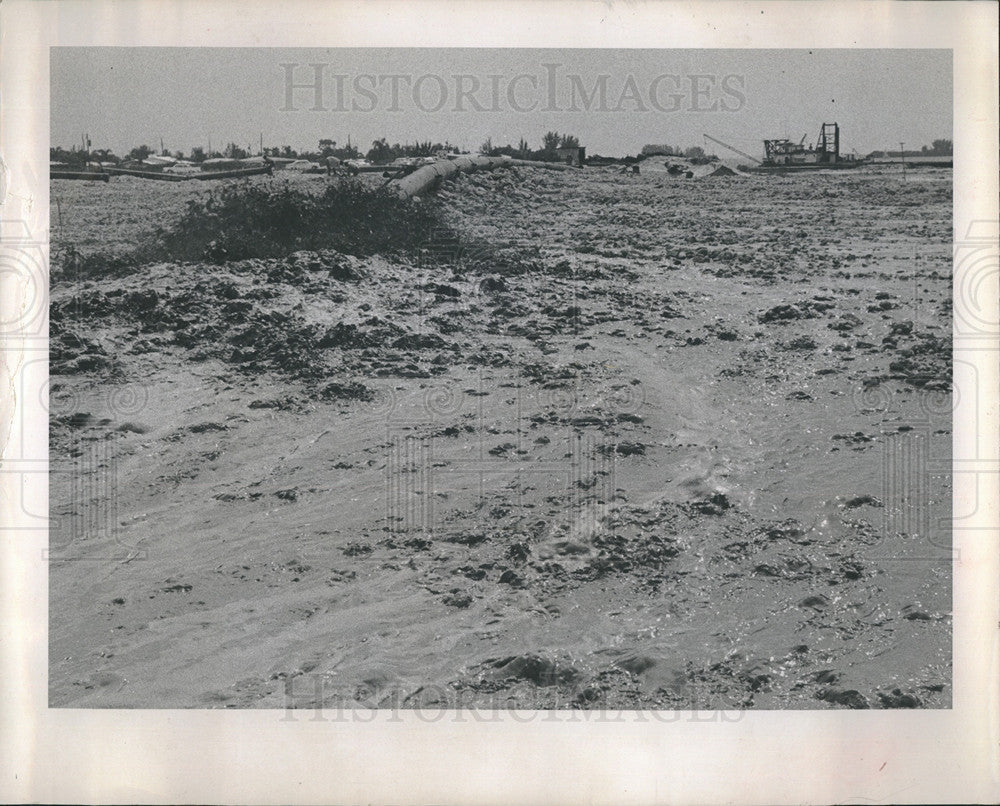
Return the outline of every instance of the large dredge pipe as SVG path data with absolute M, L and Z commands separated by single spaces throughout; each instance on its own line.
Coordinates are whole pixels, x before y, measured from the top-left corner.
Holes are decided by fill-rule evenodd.
M 172 182 L 181 182 L 195 180 L 205 181 L 209 180 L 246 177 L 265 174 L 272 175 L 273 167 L 267 165 L 260 167 L 229 170 L 212 171 L 184 174 L 175 174 L 160 172 L 151 172 L 111 167 L 106 169 L 109 174 L 116 175 L 127 175 L 145 179 Z
M 472 173 L 480 169 L 493 170 L 497 168 L 517 166 L 528 167 L 539 167 L 557 170 L 566 170 L 571 166 L 561 163 L 551 163 L 517 159 L 506 156 L 493 157 L 478 156 L 474 157 L 460 157 L 453 159 L 443 159 L 422 167 L 405 176 L 391 182 L 398 194 L 404 198 L 419 196 L 435 188 L 441 181 L 461 173 Z

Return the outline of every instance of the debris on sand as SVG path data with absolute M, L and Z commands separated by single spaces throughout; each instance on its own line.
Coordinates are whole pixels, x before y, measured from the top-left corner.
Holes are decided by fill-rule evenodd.
M 822 690 L 816 694 L 816 698 L 833 704 L 852 709 L 868 709 L 870 706 L 866 698 L 858 691 L 854 689 L 849 689 L 845 690 L 832 688 Z
M 662 157 L 648 157 L 639 162 L 636 167 L 645 175 L 665 175 L 672 178 L 683 179 L 731 178 L 745 178 L 749 175 L 739 169 L 736 162 L 729 160 L 693 160 L 678 156 L 673 156 L 664 160 Z
M 247 221 L 226 238 L 209 222 L 184 256 L 109 258 L 156 234 L 137 231 L 137 221 L 182 219 L 198 183 L 66 183 L 61 204 L 66 226 L 54 234 L 51 291 L 50 453 L 52 557 L 128 561 L 128 575 L 94 575 L 92 562 L 51 562 L 50 703 L 55 707 L 271 707 L 331 705 L 610 709 L 947 708 L 951 703 L 950 477 L 912 474 L 951 465 L 951 183 L 928 172 L 902 186 L 859 171 L 832 176 L 745 176 L 732 166 L 662 157 L 625 176 L 610 167 L 557 172 L 519 168 L 462 175 L 421 206 L 435 227 L 391 233 L 393 222 L 377 218 L 330 241 L 281 227 L 244 249 Z M 304 198 L 271 190 L 227 209 L 235 216 Z M 128 686 L 97 684 L 111 656 L 128 674 Z M 908 305 L 914 288 L 934 304 Z M 934 491 L 910 518 L 919 490 Z M 902 464 L 886 483 L 886 457 Z M 203 649 L 226 645 L 225 663 Z

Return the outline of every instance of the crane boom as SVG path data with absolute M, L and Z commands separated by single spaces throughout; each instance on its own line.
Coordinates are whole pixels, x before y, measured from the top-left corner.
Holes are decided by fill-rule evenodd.
M 704 138 L 722 146 L 758 164 L 761 164 L 761 160 L 754 157 L 705 133 Z

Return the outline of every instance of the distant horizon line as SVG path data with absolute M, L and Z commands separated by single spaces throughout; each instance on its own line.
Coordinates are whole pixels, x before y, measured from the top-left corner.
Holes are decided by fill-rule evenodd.
M 90 153 L 97 151 L 107 151 L 116 156 L 121 157 L 135 149 L 144 147 L 149 148 L 152 154 L 161 155 L 165 151 L 171 156 L 178 152 L 185 154 L 191 154 L 195 148 L 203 149 L 207 155 L 209 152 L 221 154 L 230 144 L 242 149 L 245 148 L 234 140 L 224 138 L 226 144 L 221 148 L 213 148 L 210 139 L 207 145 L 193 145 L 186 149 L 171 149 L 164 145 L 159 149 L 148 143 L 130 146 L 122 155 L 111 147 L 96 147 L 89 143 L 87 148 L 82 148 L 80 142 L 69 147 L 50 143 L 48 148 L 73 152 L 86 151 Z M 247 144 L 245 150 L 252 155 L 261 156 L 265 149 L 282 149 L 287 147 L 297 154 L 310 153 L 318 153 L 322 150 L 317 146 L 296 147 L 287 142 L 279 145 L 256 144 Z M 704 143 L 680 145 L 665 143 L 651 143 L 645 143 L 633 152 L 617 154 L 594 152 L 593 155 L 614 158 L 622 158 L 641 155 L 642 149 L 648 146 L 668 146 L 675 149 L 679 148 L 683 151 L 696 147 L 704 149 L 706 153 L 711 153 Z M 892 148 L 900 145 L 898 141 L 887 146 L 869 149 L 865 154 L 871 154 L 877 152 L 902 154 L 913 153 L 919 154 L 923 148 L 930 150 L 935 140 L 930 143 L 922 144 L 914 148 L 908 149 Z M 442 140 L 427 139 L 423 140 L 419 139 L 412 141 L 403 141 L 391 142 L 390 146 L 411 146 L 429 142 L 433 145 L 457 148 L 464 151 L 465 145 L 452 143 L 446 139 Z M 342 146 L 336 141 L 332 141 L 338 149 L 345 147 L 353 147 L 358 149 L 359 153 L 364 154 L 369 148 L 363 148 L 348 138 Z M 505 144 L 494 144 L 494 148 L 516 148 L 515 144 L 507 143 Z M 479 146 L 464 152 L 467 153 L 478 153 Z M 861 150 L 852 149 L 843 153 L 855 153 L 862 154 Z M 941 137 L 937 140 L 951 140 L 951 137 Z M 763 151 L 764 139 L 760 139 L 760 146 Z M 589 148 L 585 143 L 581 143 L 581 147 Z M 81 137 L 86 139 L 86 134 L 82 133 Z M 383 137 L 387 142 L 390 138 Z M 541 149 L 532 148 L 533 151 Z

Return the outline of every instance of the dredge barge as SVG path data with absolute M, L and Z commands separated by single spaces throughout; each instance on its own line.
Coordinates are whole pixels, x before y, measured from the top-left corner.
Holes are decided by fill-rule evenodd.
M 760 173 L 778 173 L 817 170 L 856 168 L 864 163 L 854 155 L 840 154 L 840 133 L 838 123 L 822 123 L 815 147 L 805 145 L 806 135 L 797 143 L 788 139 L 776 139 L 764 140 L 764 159 L 760 160 L 713 137 L 706 134 L 705 138 L 725 147 L 753 161 L 753 166 L 741 166 L 744 170 Z

